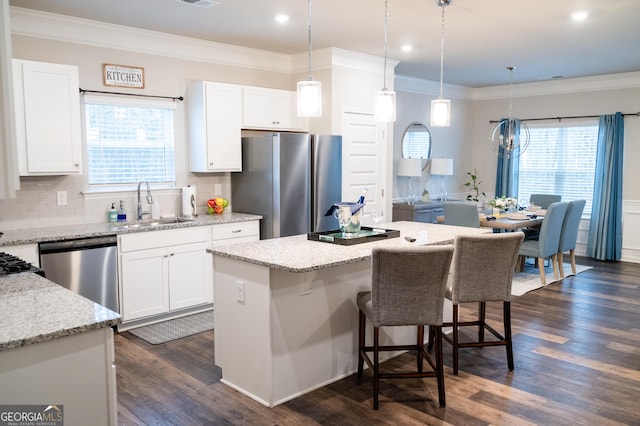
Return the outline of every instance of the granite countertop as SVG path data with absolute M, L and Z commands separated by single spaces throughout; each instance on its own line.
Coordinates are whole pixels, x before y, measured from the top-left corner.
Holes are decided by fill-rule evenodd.
M 181 222 L 165 224 L 160 227 L 130 227 L 126 228 L 117 223 L 99 223 L 49 227 L 4 231 L 4 235 L 0 236 L 0 246 L 5 246 L 36 243 L 48 241 L 59 241 L 78 238 L 96 237 L 100 236 L 152 231 L 229 223 L 258 220 L 263 217 L 251 214 L 228 212 L 218 215 L 199 215 L 190 222 Z
M 208 248 L 207 251 L 212 254 L 291 272 L 307 272 L 340 265 L 358 262 L 370 258 L 372 247 L 387 246 L 412 245 L 404 237 L 419 238 L 422 231 L 427 231 L 427 244 L 445 244 L 452 243 L 456 235 L 463 234 L 480 234 L 492 231 L 485 228 L 473 228 L 406 221 L 408 222 L 394 222 L 380 225 L 381 228 L 398 230 L 402 233 L 400 237 L 347 246 L 324 242 L 308 240 L 306 235 L 299 235 L 290 237 L 262 240 L 255 242 Z
M 30 273 L 23 273 L 0 277 L 0 351 L 7 350 L 27 345 L 56 339 L 89 331 L 117 325 L 121 322 L 120 315 L 36 274 Z

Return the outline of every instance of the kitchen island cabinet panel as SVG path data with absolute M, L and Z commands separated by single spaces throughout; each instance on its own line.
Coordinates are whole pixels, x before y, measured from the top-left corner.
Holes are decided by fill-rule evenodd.
M 97 330 L 0 352 L 0 401 L 4 404 L 35 405 L 59 404 L 63 406 L 64 424 L 73 425 L 118 425 L 117 412 L 116 373 L 113 342 L 113 332 L 111 328 L 103 328 Z

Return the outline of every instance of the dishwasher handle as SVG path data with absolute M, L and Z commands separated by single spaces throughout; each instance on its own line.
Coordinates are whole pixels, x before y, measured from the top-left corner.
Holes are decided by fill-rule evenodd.
M 77 250 L 98 248 L 103 247 L 115 246 L 117 242 L 117 237 L 115 235 L 111 236 L 79 239 L 40 243 L 40 254 Z

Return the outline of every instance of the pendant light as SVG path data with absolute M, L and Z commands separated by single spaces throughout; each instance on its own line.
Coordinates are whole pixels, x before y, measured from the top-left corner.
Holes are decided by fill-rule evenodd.
M 385 0 L 384 34 L 384 59 L 383 82 L 383 89 L 377 93 L 375 105 L 375 120 L 381 122 L 391 122 L 395 121 L 396 109 L 396 101 L 395 92 L 390 90 L 386 86 L 387 55 L 388 33 L 388 0 Z
M 513 93 L 513 72 L 517 67 L 513 66 L 509 66 L 505 68 L 510 71 L 510 91 L 508 115 L 508 119 L 503 119 L 494 126 L 491 132 L 490 137 L 492 144 L 492 148 L 495 154 L 504 158 L 517 157 L 525 151 L 529 144 L 530 138 L 529 129 L 521 120 L 514 118 L 512 113 Z
M 297 111 L 299 117 L 320 117 L 322 114 L 322 90 L 320 81 L 314 81 L 311 74 L 311 56 L 312 52 L 311 43 L 311 0 L 308 0 L 308 71 L 309 75 L 307 80 L 297 82 Z
M 446 127 L 450 126 L 450 108 L 451 100 L 443 98 L 443 70 L 444 48 L 444 39 L 445 11 L 445 7 L 450 4 L 451 0 L 435 0 L 436 4 L 442 8 L 441 23 L 440 69 L 440 93 L 439 97 L 431 102 L 431 121 L 430 119 L 431 126 L 438 127 Z

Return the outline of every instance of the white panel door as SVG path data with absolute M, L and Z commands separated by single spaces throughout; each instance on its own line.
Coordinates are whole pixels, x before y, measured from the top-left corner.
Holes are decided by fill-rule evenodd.
M 368 189 L 365 201 L 366 205 L 361 223 L 366 226 L 374 226 L 370 213 L 375 209 L 384 209 L 385 182 L 386 172 L 385 161 L 386 143 L 384 135 L 384 126 L 375 122 L 373 114 L 369 113 L 343 112 L 343 177 L 342 196 L 344 201 L 356 201 L 364 187 Z M 384 222 L 390 221 L 390 217 L 385 210 Z

